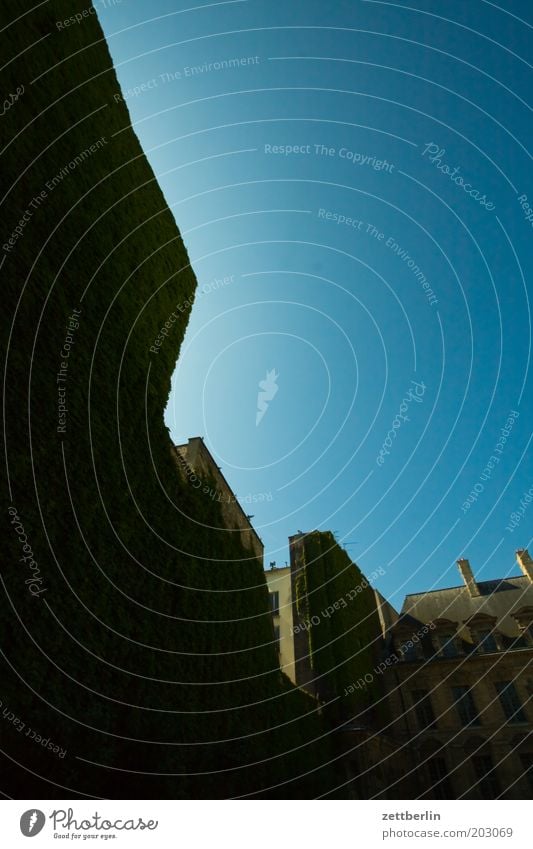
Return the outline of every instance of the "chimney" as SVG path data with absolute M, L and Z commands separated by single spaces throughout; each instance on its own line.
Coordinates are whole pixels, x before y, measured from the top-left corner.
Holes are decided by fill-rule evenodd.
M 460 573 L 471 597 L 476 597 L 480 596 L 480 592 L 471 569 L 468 559 L 459 559 L 457 562 Z
M 520 549 L 516 551 L 516 558 L 519 565 L 524 575 L 528 578 L 530 583 L 533 583 L 533 561 L 530 556 L 527 549 Z

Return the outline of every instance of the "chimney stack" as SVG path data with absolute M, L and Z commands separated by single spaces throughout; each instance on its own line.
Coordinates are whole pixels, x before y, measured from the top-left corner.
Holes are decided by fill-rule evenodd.
M 530 583 L 533 583 L 533 561 L 530 556 L 527 549 L 520 549 L 516 551 L 516 558 L 519 565 L 523 573 L 528 579 Z
M 459 559 L 457 562 L 460 573 L 471 597 L 480 597 L 480 592 L 469 563 L 468 559 Z

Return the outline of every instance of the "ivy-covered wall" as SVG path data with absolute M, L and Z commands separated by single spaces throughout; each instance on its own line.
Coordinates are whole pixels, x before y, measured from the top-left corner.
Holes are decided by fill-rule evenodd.
M 177 473 L 162 415 L 197 283 L 179 233 L 129 122 L 101 29 L 86 0 L 52 0 L 44 4 L 3 0 L 4 18 L 13 22 L 5 32 L 1 90 L 14 96 L 0 123 L 2 222 L 2 350 L 5 367 L 5 473 L 2 484 L 3 548 L 0 591 L 1 665 L 0 723 L 3 791 L 16 798 L 128 797 L 197 798 L 247 795 L 313 797 L 333 788 L 338 778 L 330 765 L 327 735 L 312 700 L 289 684 L 278 668 L 263 571 L 235 537 L 222 531 L 218 504 L 194 489 Z M 56 24 L 80 13 L 83 19 L 65 28 Z M 177 316 L 163 338 L 159 335 L 172 313 Z
M 374 591 L 361 571 L 351 560 L 346 551 L 338 545 L 332 533 L 315 531 L 292 539 L 292 557 L 297 559 L 299 567 L 295 576 L 296 609 L 299 622 L 296 626 L 302 647 L 301 634 L 306 634 L 306 648 L 318 697 L 326 703 L 325 713 L 330 717 L 339 720 L 359 715 L 382 698 L 380 682 L 373 672 L 382 650 L 381 629 Z M 372 677 L 363 688 L 355 685 L 366 676 Z M 382 703 L 380 713 L 385 709 Z

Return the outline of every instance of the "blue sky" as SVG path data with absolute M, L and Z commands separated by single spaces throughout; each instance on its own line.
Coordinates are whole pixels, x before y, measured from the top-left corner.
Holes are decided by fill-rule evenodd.
M 530 279 L 533 191 L 528 143 L 532 135 L 527 56 L 532 20 L 529 2 L 415 0 L 415 4 L 368 2 L 267 2 L 255 0 L 197 5 L 166 0 L 101 2 L 96 4 L 135 129 L 183 235 L 200 285 L 165 416 L 176 443 L 201 434 L 249 514 L 265 544 L 265 561 L 286 562 L 288 536 L 300 529 L 332 529 L 367 575 L 382 566 L 378 588 L 398 605 L 407 592 L 459 584 L 455 559 L 467 556 L 479 580 L 517 572 L 514 551 L 530 544 L 533 509 L 523 496 L 533 485 L 531 457 L 531 310 L 527 284 Z M 258 394 L 268 374 L 265 411 L 257 425 Z

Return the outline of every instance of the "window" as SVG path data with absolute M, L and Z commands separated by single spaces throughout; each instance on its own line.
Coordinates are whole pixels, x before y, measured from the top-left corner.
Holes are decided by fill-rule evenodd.
M 279 655 L 280 652 L 280 628 L 277 624 L 274 627 L 274 635 L 276 646 L 276 648 Z
M 498 693 L 501 705 L 505 715 L 509 723 L 523 723 L 528 721 L 522 706 L 515 686 L 513 682 L 496 682 L 495 686 Z
M 472 756 L 472 760 L 480 794 L 485 798 L 493 799 L 500 795 L 501 791 L 499 780 L 494 770 L 491 755 L 483 754 Z
M 454 798 L 448 774 L 444 757 L 433 757 L 428 762 L 428 770 L 431 786 L 429 791 L 432 798 L 441 799 L 450 799 Z
M 400 646 L 403 653 L 403 659 L 406 661 L 414 661 L 418 659 L 417 649 L 416 645 L 411 643 L 410 645 L 406 643 L 407 644 Z
M 402 661 L 418 661 L 422 656 L 422 648 L 419 641 L 415 642 L 411 639 L 404 639 L 406 640 L 397 639 L 395 642 L 395 651 Z
M 522 753 L 520 757 L 524 774 L 527 778 L 531 789 L 533 789 L 533 753 Z
M 422 730 L 429 728 L 436 728 L 437 724 L 428 690 L 419 689 L 412 691 L 412 698 L 419 727 Z
M 468 686 L 454 686 L 452 689 L 453 697 L 455 701 L 460 720 L 463 726 L 476 725 L 481 724 L 475 704 L 473 696 Z
M 457 656 L 458 654 L 454 636 L 450 634 L 446 635 L 441 635 L 438 637 L 439 653 L 442 657 L 452 658 Z
M 498 646 L 493 632 L 489 630 L 484 630 L 479 632 L 478 650 L 482 652 L 494 652 L 498 651 Z
M 279 591 L 269 592 L 270 604 L 270 608 L 273 615 L 279 615 Z

